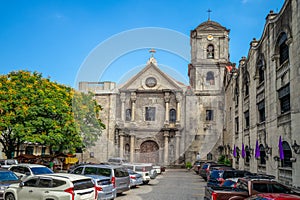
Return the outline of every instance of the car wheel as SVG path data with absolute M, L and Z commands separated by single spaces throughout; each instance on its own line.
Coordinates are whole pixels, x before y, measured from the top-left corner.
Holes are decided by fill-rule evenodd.
M 143 184 L 148 184 L 150 182 L 148 181 L 143 181 Z
M 13 194 L 12 193 L 8 193 L 5 197 L 5 200 L 15 200 L 15 198 Z

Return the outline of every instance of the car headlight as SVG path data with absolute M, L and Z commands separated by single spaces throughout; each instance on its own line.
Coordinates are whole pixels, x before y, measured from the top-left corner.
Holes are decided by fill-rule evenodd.
M 4 190 L 8 188 L 7 186 L 0 186 L 0 190 Z

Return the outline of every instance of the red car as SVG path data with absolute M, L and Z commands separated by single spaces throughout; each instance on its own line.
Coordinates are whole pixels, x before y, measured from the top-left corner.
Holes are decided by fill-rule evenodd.
M 279 193 L 262 193 L 260 194 L 254 195 L 248 198 L 245 199 L 248 200 L 288 200 L 286 199 L 293 200 L 300 200 L 300 196 L 295 195 L 291 194 Z

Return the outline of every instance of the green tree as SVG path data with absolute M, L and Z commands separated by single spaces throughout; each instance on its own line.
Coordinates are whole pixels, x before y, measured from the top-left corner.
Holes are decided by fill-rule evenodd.
M 75 92 L 73 100 L 73 110 L 76 123 L 78 130 L 80 133 L 83 140 L 83 144 L 82 148 L 90 147 L 95 145 L 95 143 L 101 134 L 103 129 L 105 129 L 105 125 L 102 122 L 99 114 L 102 109 L 102 107 L 98 104 L 94 98 L 94 94 L 90 92 L 86 93 L 80 92 Z
M 8 158 L 12 157 L 15 150 L 25 141 L 30 142 L 39 143 L 50 147 L 50 150 L 54 150 L 60 152 L 66 151 L 73 152 L 75 148 L 82 147 L 84 139 L 80 131 L 80 127 L 79 123 L 75 122 L 74 115 L 72 108 L 72 102 L 74 95 L 74 90 L 70 87 L 52 82 L 47 78 L 43 78 L 41 74 L 36 72 L 32 73 L 27 71 L 16 71 L 8 74 L 0 76 L 0 128 L 1 134 L 0 141 L 3 147 L 4 152 Z

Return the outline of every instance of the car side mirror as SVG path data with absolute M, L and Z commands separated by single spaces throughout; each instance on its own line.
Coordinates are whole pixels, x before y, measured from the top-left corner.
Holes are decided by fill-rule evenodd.
M 25 175 L 28 176 L 30 175 L 30 172 L 25 172 Z
M 20 182 L 19 184 L 19 188 L 20 186 L 21 188 L 24 186 L 24 182 Z

